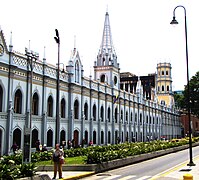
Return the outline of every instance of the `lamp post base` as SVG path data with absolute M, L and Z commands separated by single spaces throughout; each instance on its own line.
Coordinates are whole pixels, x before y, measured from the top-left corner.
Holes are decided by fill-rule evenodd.
M 195 166 L 196 164 L 195 165 L 192 161 L 188 163 L 187 166 Z

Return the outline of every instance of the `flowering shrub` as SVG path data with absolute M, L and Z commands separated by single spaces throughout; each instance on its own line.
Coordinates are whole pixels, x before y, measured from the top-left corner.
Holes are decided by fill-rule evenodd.
M 34 176 L 36 172 L 36 168 L 34 163 L 24 164 L 22 164 L 22 155 L 19 151 L 16 155 L 5 156 L 1 157 L 0 162 L 0 179 L 14 179 L 24 177 L 29 177 Z

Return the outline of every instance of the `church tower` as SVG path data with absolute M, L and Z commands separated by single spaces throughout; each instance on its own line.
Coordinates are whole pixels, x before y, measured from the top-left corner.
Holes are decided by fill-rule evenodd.
M 157 66 L 157 82 L 156 86 L 158 99 L 159 103 L 163 104 L 161 105 L 167 105 L 165 106 L 172 107 L 174 104 L 174 97 L 172 89 L 172 81 L 171 70 L 172 68 L 170 63 L 169 63 L 163 62 L 165 63 L 158 63 Z
M 109 15 L 108 12 L 106 12 L 105 17 L 104 27 L 101 45 L 97 56 L 97 61 L 94 62 L 94 80 L 98 80 L 103 83 L 106 83 L 112 87 L 114 87 L 118 89 L 120 88 L 120 72 L 119 63 L 117 63 L 117 56 L 115 52 L 115 50 L 113 46 L 112 37 L 109 19 Z

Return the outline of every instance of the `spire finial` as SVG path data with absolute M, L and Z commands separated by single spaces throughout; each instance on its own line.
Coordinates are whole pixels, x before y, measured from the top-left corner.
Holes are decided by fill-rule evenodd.
M 10 37 L 10 46 L 12 46 L 12 32 L 11 30 Z
M 107 3 L 106 12 L 108 12 L 108 5 Z
M 46 47 L 44 45 L 44 50 L 43 59 L 46 59 L 46 51 L 45 53 Z
M 9 46 L 9 50 L 11 53 L 13 48 L 12 41 L 12 32 L 11 30 L 10 37 L 10 42 Z
M 76 35 L 74 35 L 74 49 L 76 49 Z

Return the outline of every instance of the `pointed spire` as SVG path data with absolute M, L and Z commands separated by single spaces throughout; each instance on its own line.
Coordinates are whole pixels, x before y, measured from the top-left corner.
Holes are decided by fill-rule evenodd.
M 76 34 L 74 37 L 74 49 L 76 49 Z
M 109 17 L 108 10 L 105 15 L 104 27 L 103 32 L 102 40 L 99 52 L 97 57 L 97 66 L 107 66 L 111 65 L 117 67 L 115 68 L 119 68 L 117 62 L 117 58 L 113 44 L 111 31 Z
M 101 49 L 106 50 L 106 51 L 110 49 L 110 50 L 114 50 L 112 41 L 112 37 L 110 25 L 109 16 L 108 12 L 106 12 L 104 26 L 102 41 L 101 45 Z
M 44 49 L 43 60 L 44 65 L 46 62 L 46 47 L 44 45 Z
M 9 50 L 11 53 L 13 49 L 12 38 L 12 32 L 11 30 L 10 37 L 10 42 L 9 46 Z

